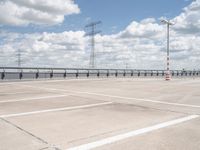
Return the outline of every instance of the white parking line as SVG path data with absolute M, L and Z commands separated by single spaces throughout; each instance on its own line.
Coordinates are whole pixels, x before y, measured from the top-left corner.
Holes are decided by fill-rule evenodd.
M 106 80 L 109 78 L 92 78 L 94 79 L 90 78 L 91 79 L 85 78 L 79 78 L 77 79 L 69 79 L 61 80 L 63 79 L 57 80 L 49 80 L 51 79 L 47 80 L 29 80 L 25 81 L 27 80 L 16 81 L 12 81 L 12 80 L 5 82 L 0 82 L 0 86 L 3 85 L 10 85 L 17 84 L 32 83 L 49 83 L 58 82 L 62 82 L 77 81 L 89 81 L 87 80 L 96 81 Z
M 88 150 L 103 146 L 105 145 L 114 143 L 119 141 L 124 140 L 128 138 L 135 137 L 135 136 L 147 133 L 164 128 L 174 125 L 182 123 L 199 117 L 198 115 L 193 115 L 189 116 L 182 118 L 166 122 L 152 126 L 148 127 L 133 131 L 131 131 L 127 133 L 111 137 L 107 138 L 101 140 L 86 144 L 75 147 L 73 147 L 65 150 Z
M 78 81 L 104 81 L 108 80 L 113 81 L 117 80 L 122 81 L 127 81 L 127 79 L 131 80 L 140 81 L 138 82 L 143 81 L 162 81 L 162 79 L 158 78 L 156 80 L 153 78 L 122 78 L 124 77 L 120 78 L 109 78 L 105 77 L 107 78 L 73 78 L 69 79 L 71 78 L 66 79 L 62 80 L 64 79 L 55 80 L 57 79 L 50 80 L 52 79 L 41 80 L 43 79 L 39 80 L 24 80 L 16 81 L 8 80 L 4 82 L 0 82 L 0 86 L 5 85 L 21 84 L 32 83 L 47 83 L 62 82 Z
M 200 106 L 198 105 L 194 105 L 186 104 L 176 103 L 166 102 L 154 100 L 148 99 L 144 99 L 136 98 L 126 97 L 118 96 L 103 94 L 95 93 L 85 92 L 81 92 L 79 93 L 94 95 L 107 97 L 114 98 L 126 99 L 131 100 L 140 101 L 147 102 L 156 103 L 168 105 L 178 106 L 189 107 L 196 108 L 200 108 Z
M 7 103 L 18 102 L 25 101 L 38 100 L 52 98 L 57 98 L 66 97 L 70 95 L 55 95 L 53 96 L 46 96 L 42 97 L 28 98 L 18 99 L 8 100 L 0 101 L 0 105 L 2 103 Z
M 0 95 L 11 95 L 22 94 L 26 94 L 28 92 L 0 92 Z
M 0 118 L 6 118 L 15 117 L 24 116 L 38 114 L 50 112 L 63 111 L 72 110 L 79 109 L 88 108 L 100 106 L 106 105 L 113 104 L 113 102 L 106 102 L 102 103 L 92 104 L 86 105 L 76 106 L 68 107 L 60 108 L 52 109 L 42 110 L 38 111 L 28 112 L 13 114 L 1 115 Z
M 84 94 L 93 95 L 107 97 L 112 98 L 116 98 L 123 99 L 132 100 L 144 102 L 156 103 L 161 104 L 176 106 L 188 107 L 195 108 L 200 108 L 200 106 L 198 105 L 193 105 L 187 104 L 177 103 L 167 102 L 154 100 L 148 99 L 135 98 L 129 97 L 118 96 L 105 94 L 98 93 L 88 92 L 74 91 L 70 90 L 58 89 L 53 88 L 39 87 L 32 86 L 28 85 L 23 85 L 26 86 L 35 88 L 39 88 L 53 91 L 71 92 L 71 93 Z

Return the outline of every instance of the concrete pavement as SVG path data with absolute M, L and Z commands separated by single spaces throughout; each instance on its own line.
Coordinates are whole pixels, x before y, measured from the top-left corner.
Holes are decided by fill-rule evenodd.
M 199 141 L 200 137 L 199 127 L 200 123 L 199 114 L 200 116 L 200 96 L 199 92 L 200 84 L 200 79 L 175 79 L 169 82 L 159 79 L 133 79 L 129 78 L 125 79 L 107 78 L 109 79 L 89 79 L 67 80 L 32 81 L 20 82 L 8 82 L 0 83 L 1 90 L 0 95 L 0 149 L 5 150 L 25 150 L 58 149 L 62 150 L 84 148 L 80 146 L 86 145 L 86 149 L 90 148 L 92 143 L 94 147 L 90 149 L 111 149 L 120 150 L 124 149 L 131 150 L 135 149 L 139 150 L 182 149 L 187 149 L 198 150 L 200 147 Z M 146 131 L 141 134 L 134 135 L 139 130 Z M 158 127 L 153 130 L 148 131 L 153 127 Z M 108 139 L 114 139 L 111 143 Z M 120 138 L 125 136 L 127 138 Z M 169 124 L 171 122 L 175 123 Z

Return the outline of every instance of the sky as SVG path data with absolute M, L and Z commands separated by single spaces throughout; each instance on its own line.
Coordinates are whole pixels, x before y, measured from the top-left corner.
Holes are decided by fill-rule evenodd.
M 101 34 L 96 35 L 95 40 L 95 64 L 97 68 L 123 68 L 146 69 L 166 69 L 166 26 L 160 23 L 160 19 L 167 19 L 172 21 L 175 25 L 171 26 L 170 31 L 170 47 L 171 69 L 200 69 L 199 61 L 200 57 L 200 0 L 167 0 L 169 1 L 157 0 L 152 1 L 144 0 L 66 0 L 8 0 L 0 0 L 0 66 L 17 66 L 18 55 L 20 51 L 21 56 L 22 66 L 37 67 L 89 67 L 90 55 L 91 50 L 90 37 L 85 36 L 86 32 L 85 26 L 91 22 L 96 21 L 100 21 L 103 23 L 97 26 L 97 30 L 102 30 Z

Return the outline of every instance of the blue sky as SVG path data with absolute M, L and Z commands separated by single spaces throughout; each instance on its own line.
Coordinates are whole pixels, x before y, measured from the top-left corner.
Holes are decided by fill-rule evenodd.
M 183 0 L 152 0 L 154 1 L 146 0 L 91 0 L 77 0 L 78 5 L 79 4 L 82 11 L 81 17 L 86 18 L 84 17 L 89 17 L 93 20 L 101 20 L 103 23 L 103 29 L 105 33 L 110 32 L 111 28 L 115 26 L 117 27 L 117 31 L 124 29 L 129 23 L 133 21 L 133 20 L 138 21 L 142 20 L 142 19 L 151 17 L 158 18 L 162 16 L 164 16 L 168 18 L 172 18 L 179 14 L 182 10 L 182 8 L 188 5 L 189 1 L 188 2 Z
M 65 17 L 64 22 L 58 25 L 52 26 L 45 26 L 31 25 L 19 27 L 7 26 L 1 28 L 13 32 L 29 33 L 38 32 L 62 32 L 66 30 L 84 30 L 84 25 L 91 21 L 101 20 L 104 23 L 100 27 L 103 34 L 107 34 L 116 33 L 122 30 L 127 26 L 133 21 L 139 21 L 145 18 L 153 17 L 154 18 L 159 18 L 163 16 L 168 18 L 172 18 L 176 16 L 181 13 L 183 8 L 189 5 L 192 2 L 189 0 L 169 0 L 165 1 L 161 0 L 152 0 L 154 1 L 146 0 L 75 0 L 75 3 L 79 6 L 81 13 L 79 14 L 73 14 Z

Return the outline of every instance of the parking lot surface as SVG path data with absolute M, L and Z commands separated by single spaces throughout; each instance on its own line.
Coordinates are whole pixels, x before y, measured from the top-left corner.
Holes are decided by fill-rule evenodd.
M 106 78 L 104 79 L 77 79 L 55 80 L 26 81 L 16 82 L 0 82 L 0 150 L 86 150 L 90 149 L 101 150 L 167 150 L 171 149 L 176 150 L 200 150 L 200 79 L 174 79 L 171 81 L 166 81 L 162 79 L 147 78 L 143 79 L 121 78 Z

